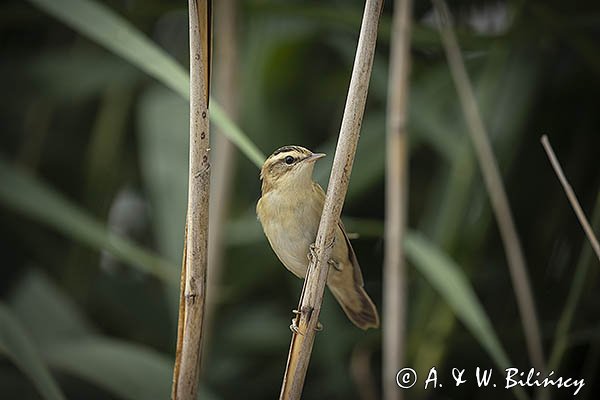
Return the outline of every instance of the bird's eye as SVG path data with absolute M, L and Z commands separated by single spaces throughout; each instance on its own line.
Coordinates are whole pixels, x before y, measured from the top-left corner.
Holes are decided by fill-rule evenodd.
M 285 163 L 289 165 L 293 164 L 295 160 L 294 157 L 290 156 L 287 156 L 284 161 L 285 161 Z

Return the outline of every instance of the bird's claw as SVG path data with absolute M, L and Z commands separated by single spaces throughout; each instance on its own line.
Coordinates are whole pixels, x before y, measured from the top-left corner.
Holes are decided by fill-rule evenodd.
M 303 335 L 303 334 L 300 330 L 296 322 L 296 317 L 292 318 L 291 323 L 289 327 L 292 332 L 299 335 Z M 317 324 L 315 328 L 315 331 L 319 332 L 323 330 L 323 324 L 319 322 L 317 322 Z M 299 310 L 293 309 L 292 312 L 293 314 L 297 315 L 301 314 Z
M 311 262 L 312 263 L 316 258 L 317 257 L 316 252 L 316 245 L 315 243 L 311 243 L 309 247 L 309 252 L 307 255 L 309 262 Z
M 298 326 L 297 326 L 295 318 L 293 318 L 289 327 L 292 332 L 299 335 L 303 335 L 300 331 Z
M 291 324 L 289 327 L 292 332 L 296 334 L 303 335 L 300 331 L 298 326 L 296 322 L 296 317 L 295 317 L 291 319 Z M 293 314 L 297 315 L 301 314 L 299 313 L 301 312 L 296 309 L 293 309 L 292 312 Z

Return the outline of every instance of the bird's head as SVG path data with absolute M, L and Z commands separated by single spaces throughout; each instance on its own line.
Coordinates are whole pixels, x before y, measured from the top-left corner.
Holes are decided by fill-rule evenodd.
M 315 153 L 303 147 L 292 145 L 282 147 L 278 149 L 269 156 L 263 165 L 260 175 L 262 182 L 262 190 L 263 194 L 274 188 L 288 188 L 301 187 L 312 182 L 312 173 L 314 166 L 314 162 L 326 155 L 319 153 Z

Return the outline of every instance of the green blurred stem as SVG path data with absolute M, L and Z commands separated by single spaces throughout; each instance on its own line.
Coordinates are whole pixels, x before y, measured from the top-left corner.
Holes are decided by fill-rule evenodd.
M 548 365 L 548 370 L 554 370 L 558 368 L 565 353 L 568 346 L 568 332 L 571 326 L 577 306 L 581 297 L 591 263 L 593 254 L 590 244 L 586 241 L 584 244 L 578 260 L 568 296 L 556 329 L 555 338 Z M 596 231 L 600 229 L 600 192 L 596 200 L 591 222 L 592 226 Z

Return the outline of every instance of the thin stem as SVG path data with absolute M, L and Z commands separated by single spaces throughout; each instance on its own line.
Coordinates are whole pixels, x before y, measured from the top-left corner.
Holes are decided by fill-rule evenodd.
M 196 398 L 200 365 L 205 300 L 206 296 L 206 277 L 208 257 L 208 223 L 210 180 L 209 145 L 209 125 L 208 110 L 209 98 L 211 35 L 211 0 L 189 0 L 190 68 L 190 148 L 188 187 L 188 201 L 180 302 L 177 350 L 174 371 L 172 394 L 173 400 L 190 400 Z
M 446 4 L 443 0 L 432 0 L 440 28 L 440 33 L 452 75 L 477 157 L 496 218 L 506 253 L 511 278 L 514 289 L 522 323 L 524 327 L 526 343 L 529 356 L 535 368 L 544 370 L 544 358 L 538 320 L 526 268 L 525 261 L 500 173 L 484 124 L 482 120 L 469 78 L 465 67 L 451 22 L 450 14 Z
M 592 246 L 599 260 L 600 260 L 600 245 L 588 221 L 572 188 L 568 182 L 558 161 L 546 135 L 543 135 L 541 140 L 542 144 L 566 194 Z
M 548 370 L 556 370 L 559 366 L 568 344 L 568 333 L 572 323 L 575 312 L 585 285 L 588 274 L 590 263 L 593 256 L 591 247 L 584 243 L 583 248 L 580 254 L 575 270 L 569 293 L 562 313 L 556 328 L 554 343 L 552 347 L 548 364 Z M 600 226 L 600 192 L 596 198 L 596 202 L 592 216 L 592 224 L 597 230 Z
M 283 380 L 280 399 L 299 399 L 301 394 L 312 350 L 329 267 L 328 263 L 333 247 L 335 231 L 338 224 L 346 193 L 360 132 L 360 128 L 365 107 L 374 54 L 376 42 L 378 23 L 382 8 L 383 0 L 367 0 L 365 6 L 360 34 L 345 108 L 322 215 L 317 234 L 314 254 L 309 265 L 298 309 L 299 313 L 295 321 L 300 334 L 293 333 L 285 374 Z
M 387 400 L 401 399 L 403 392 L 397 387 L 395 377 L 397 373 L 402 367 L 405 357 L 406 283 L 405 258 L 403 245 L 407 222 L 408 163 L 407 106 L 409 87 L 411 15 L 412 9 L 411 0 L 395 0 L 394 7 L 391 41 L 390 70 L 388 83 L 386 169 L 386 199 L 385 244 L 383 279 L 383 355 L 383 398 Z

